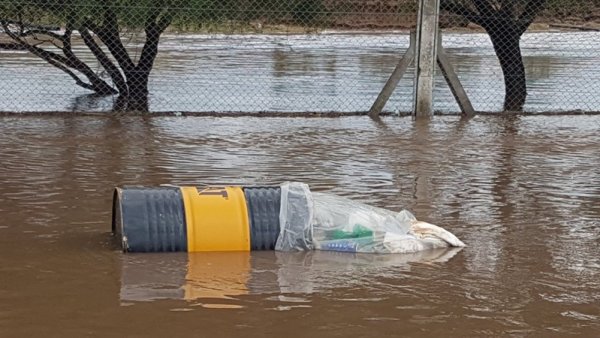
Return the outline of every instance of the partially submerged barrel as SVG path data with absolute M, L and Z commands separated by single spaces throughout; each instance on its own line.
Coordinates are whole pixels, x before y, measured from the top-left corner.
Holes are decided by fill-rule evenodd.
M 112 233 L 120 239 L 123 252 L 191 252 L 273 250 L 280 230 L 279 218 L 281 191 L 280 187 L 244 187 L 236 186 L 203 188 L 163 186 L 163 187 L 131 187 L 115 188 L 113 199 Z

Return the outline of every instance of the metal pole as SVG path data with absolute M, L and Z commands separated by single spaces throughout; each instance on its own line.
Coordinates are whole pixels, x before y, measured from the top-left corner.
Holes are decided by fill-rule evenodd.
M 429 117 L 433 115 L 433 98 L 434 78 L 437 60 L 437 40 L 439 16 L 440 0 L 420 0 L 417 22 L 416 48 L 415 83 L 413 114 L 416 118 L 423 117 Z
M 437 61 L 446 81 L 449 86 L 454 97 L 460 108 L 463 115 L 472 116 L 476 113 L 459 79 L 443 49 L 442 44 L 442 35 L 440 31 L 438 34 Z
M 404 55 L 399 62 L 372 106 L 369 112 L 369 116 L 373 118 L 377 118 L 385 106 L 387 102 L 397 86 L 397 85 L 410 65 L 414 60 L 415 42 L 415 33 L 410 31 L 409 47 Z

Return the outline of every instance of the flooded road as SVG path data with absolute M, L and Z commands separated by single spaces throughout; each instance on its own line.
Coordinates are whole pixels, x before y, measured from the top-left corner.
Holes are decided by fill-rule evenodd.
M 185 35 L 165 34 L 161 39 L 160 50 L 150 80 L 150 111 L 235 112 L 330 112 L 367 112 L 408 46 L 409 38 L 406 32 L 388 34 L 252 35 Z M 527 76 L 529 94 L 525 107 L 527 112 L 586 111 L 600 111 L 600 32 L 537 32 L 525 34 L 521 40 Z M 105 111 L 111 109 L 117 97 L 92 97 L 90 92 L 75 85 L 70 77 L 26 52 L 0 51 L 0 111 Z M 481 33 L 444 33 L 444 46 L 476 110 L 497 112 L 502 110 L 504 95 L 503 77 L 488 35 Z M 414 68 L 410 68 L 386 106 L 385 111 L 411 112 Z M 434 109 L 444 112 L 459 112 L 458 107 L 442 76 L 437 73 Z M 92 70 L 100 69 L 81 42 L 73 46 L 79 56 L 92 64 Z M 142 47 L 126 38 L 132 56 L 138 55 Z
M 531 117 L 478 117 L 465 122 L 455 117 L 440 117 L 428 123 L 389 117 L 378 123 L 363 117 L 331 118 L 191 118 L 3 117 L 0 121 L 0 337 L 33 336 L 207 336 L 326 336 L 339 337 L 394 336 L 600 336 L 600 142 L 600 116 Z M 317 191 L 328 191 L 392 210 L 410 209 L 417 218 L 445 227 L 468 245 L 462 250 L 424 252 L 418 255 L 360 255 L 320 252 L 296 253 L 122 255 L 110 242 L 111 194 L 116 185 L 278 184 L 286 180 L 304 181 Z

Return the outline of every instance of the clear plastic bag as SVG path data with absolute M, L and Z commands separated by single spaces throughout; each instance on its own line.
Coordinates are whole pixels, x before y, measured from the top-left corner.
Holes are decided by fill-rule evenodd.
M 410 212 L 403 210 L 399 213 L 380 208 L 374 207 L 339 196 L 321 193 L 313 193 L 315 209 L 313 223 L 313 240 L 315 248 L 319 250 L 373 253 L 382 253 L 403 252 L 398 245 L 394 246 L 392 242 L 409 242 L 415 238 L 410 234 L 411 224 L 417 220 Z
M 307 185 L 302 183 L 285 183 L 282 188 L 280 219 L 281 229 L 276 245 L 276 250 L 285 251 L 318 250 L 369 253 L 412 253 L 425 250 L 453 246 L 462 247 L 463 243 L 451 233 L 437 226 L 419 221 L 407 210 L 396 212 L 371 206 L 342 197 L 324 193 L 311 193 Z
M 295 251 L 310 250 L 314 249 L 312 241 L 312 234 L 313 230 L 312 225 L 314 206 L 312 195 L 308 186 L 304 183 L 292 182 L 287 182 L 281 185 L 280 229 L 280 233 L 276 242 L 275 250 L 282 251 Z

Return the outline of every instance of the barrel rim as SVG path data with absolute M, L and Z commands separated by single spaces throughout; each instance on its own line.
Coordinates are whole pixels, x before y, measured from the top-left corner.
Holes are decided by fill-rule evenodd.
M 117 187 L 113 190 L 112 215 L 111 230 L 113 235 L 117 235 L 116 228 L 117 230 L 117 224 L 116 226 L 117 220 L 117 212 L 122 212 L 121 208 L 119 207 L 120 205 L 121 193 L 121 188 Z M 122 219 L 122 214 L 121 217 Z
M 128 250 L 126 239 L 123 234 L 123 227 L 122 194 L 123 189 L 119 187 L 115 187 L 113 194 L 112 217 L 111 227 L 112 235 L 115 239 L 115 241 L 119 238 L 120 247 L 123 252 L 127 252 Z

